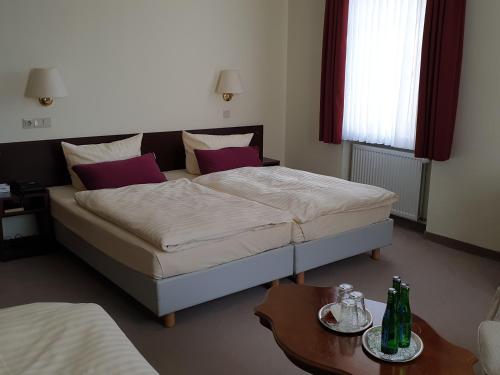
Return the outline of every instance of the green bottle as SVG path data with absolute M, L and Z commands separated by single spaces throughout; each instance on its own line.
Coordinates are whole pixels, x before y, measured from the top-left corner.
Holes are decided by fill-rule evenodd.
M 397 294 L 396 290 L 393 288 L 389 288 L 388 293 L 387 304 L 382 323 L 381 351 L 386 354 L 394 354 L 398 352 L 398 336 L 399 331 L 398 316 L 396 306 L 396 302 L 395 298 Z
M 405 283 L 401 283 L 401 294 L 398 309 L 399 331 L 399 347 L 403 348 L 407 348 L 410 344 L 411 338 L 412 316 L 409 301 L 409 285 Z
M 392 286 L 396 291 L 397 292 L 396 297 L 396 309 L 399 304 L 399 301 L 401 293 L 401 280 L 400 276 L 393 276 L 393 282 Z

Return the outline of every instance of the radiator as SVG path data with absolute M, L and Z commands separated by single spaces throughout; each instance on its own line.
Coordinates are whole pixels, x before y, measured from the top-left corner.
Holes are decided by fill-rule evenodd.
M 418 221 L 420 217 L 419 213 L 421 204 L 422 189 L 424 174 L 424 165 L 429 161 L 426 159 L 416 159 L 412 153 L 377 147 L 357 144 L 353 144 L 352 148 L 351 169 L 351 181 L 382 187 L 399 194 L 400 200 L 393 206 L 392 214 L 415 221 Z

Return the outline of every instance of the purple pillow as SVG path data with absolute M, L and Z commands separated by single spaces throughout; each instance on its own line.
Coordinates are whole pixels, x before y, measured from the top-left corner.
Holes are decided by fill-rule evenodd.
M 250 146 L 246 147 L 230 147 L 217 150 L 194 150 L 199 166 L 201 173 L 206 174 L 243 167 L 255 167 L 262 166 L 262 163 L 259 157 L 259 153 L 257 148 Z
M 114 188 L 137 184 L 156 183 L 160 183 L 166 181 L 166 177 L 160 170 L 155 160 L 154 154 L 150 153 L 135 157 L 129 159 L 106 162 L 102 162 L 91 164 L 84 164 L 76 165 L 72 167 L 74 171 L 82 181 L 87 190 L 92 190 Z

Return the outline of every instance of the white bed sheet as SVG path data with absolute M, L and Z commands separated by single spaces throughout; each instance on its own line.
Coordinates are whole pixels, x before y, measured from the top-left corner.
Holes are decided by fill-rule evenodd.
M 294 217 L 295 221 L 292 234 L 293 242 L 298 243 L 335 235 L 350 230 L 362 227 L 382 221 L 388 218 L 393 204 L 397 199 L 397 195 L 384 189 L 373 186 L 365 185 L 327 176 L 276 166 L 278 167 L 244 168 L 214 173 L 197 177 L 193 182 L 202 184 L 208 187 L 290 212 Z
M 157 248 L 170 253 L 184 251 L 212 240 L 222 240 L 243 233 L 282 223 L 292 223 L 292 216 L 287 212 L 221 192 L 193 183 L 186 178 L 158 183 L 129 185 L 120 188 L 79 191 L 74 196 L 78 204 L 87 210 L 127 231 L 132 233 L 152 244 Z
M 78 205 L 74 199 L 75 189 L 71 186 L 50 187 L 51 207 L 52 216 L 69 229 L 110 257 L 135 270 L 155 279 L 160 279 L 197 271 L 256 254 L 268 250 L 287 245 L 291 242 L 292 224 L 286 223 L 242 233 L 220 240 L 206 241 L 198 246 L 176 253 L 168 253 L 157 249 L 152 245 L 133 234 L 101 218 Z
M 371 209 L 349 212 L 343 212 L 329 215 L 325 215 L 308 222 L 299 224 L 294 222 L 293 235 L 293 241 L 296 243 L 313 240 L 329 236 L 333 236 L 340 233 L 380 222 L 388 218 L 390 214 L 392 206 L 388 205 Z
M 34 303 L 30 304 L 0 309 L 0 375 L 20 374 L 28 375 L 53 374 L 126 374 L 149 375 L 158 374 L 141 355 L 109 315 L 99 306 L 94 304 L 46 303 Z
M 347 231 L 363 227 L 368 225 L 377 223 L 389 218 L 392 207 L 392 203 L 387 205 L 370 209 L 348 212 L 343 212 L 322 216 L 305 223 L 293 223 L 292 238 L 293 242 L 298 243 L 335 235 Z M 173 180 L 183 178 L 187 178 L 191 180 L 200 176 L 189 173 L 186 169 L 181 169 L 164 172 L 169 180 Z
M 185 169 L 181 169 L 179 170 L 172 170 L 164 172 L 163 172 L 166 176 L 168 180 L 176 180 L 182 178 L 186 178 L 190 180 L 191 180 L 199 176 L 190 173 Z
M 353 182 L 342 179 L 279 166 L 270 167 L 247 167 L 217 172 L 200 176 L 192 181 L 219 191 L 234 195 L 272 207 L 283 210 L 291 214 L 297 223 L 306 223 L 322 216 L 345 212 L 362 211 L 383 206 L 391 205 L 398 200 L 398 196 L 394 193 L 382 188 Z

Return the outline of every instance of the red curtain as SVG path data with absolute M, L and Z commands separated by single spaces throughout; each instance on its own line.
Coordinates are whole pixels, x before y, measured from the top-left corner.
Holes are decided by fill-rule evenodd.
M 419 90 L 415 156 L 440 161 L 450 159 L 458 98 L 461 68 L 464 27 L 466 0 L 427 0 L 423 40 Z
M 319 139 L 324 142 L 340 144 L 342 140 L 342 127 L 344 107 L 344 91 L 348 18 L 349 0 L 326 0 L 325 11 L 323 37 L 322 70 L 321 81 L 320 116 L 320 130 Z

